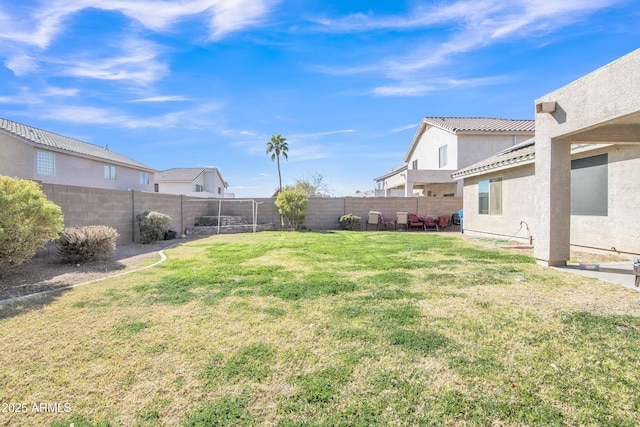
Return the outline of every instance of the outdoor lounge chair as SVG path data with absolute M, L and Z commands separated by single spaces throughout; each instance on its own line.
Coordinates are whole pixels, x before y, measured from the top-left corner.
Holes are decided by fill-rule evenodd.
M 418 215 L 414 214 L 408 214 L 408 229 L 415 228 L 419 227 L 420 228 L 424 230 L 424 223 L 423 221 Z
M 449 226 L 450 222 L 450 217 L 448 216 L 439 216 L 437 220 L 438 220 L 438 226 L 441 228 L 445 228 Z
M 398 229 L 398 226 L 402 226 L 408 231 L 409 224 L 408 223 L 408 213 L 406 212 L 398 212 L 395 224 L 395 228 Z
M 370 211 L 368 214 L 366 226 L 366 231 L 370 225 L 375 225 L 377 230 L 379 229 L 380 221 L 380 217 L 381 213 L 376 211 Z
M 436 229 L 436 231 L 439 231 L 439 228 L 437 218 L 430 217 L 426 216 L 428 217 L 424 217 L 424 230 L 432 229 Z
M 379 224 L 384 226 L 385 229 L 389 229 L 392 225 L 395 229 L 396 226 L 395 221 L 391 220 L 386 220 L 383 214 L 381 212 L 380 215 L 380 222 Z

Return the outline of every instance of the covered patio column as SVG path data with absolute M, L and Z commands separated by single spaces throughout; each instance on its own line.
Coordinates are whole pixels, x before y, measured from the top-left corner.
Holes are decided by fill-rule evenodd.
M 570 214 L 571 202 L 571 144 L 565 141 L 552 139 L 548 127 L 553 125 L 547 122 L 554 119 L 546 113 L 546 117 L 536 117 L 536 137 L 535 148 L 536 164 L 535 179 L 536 185 L 534 191 L 536 210 L 536 223 L 532 233 L 535 240 L 534 255 L 538 263 L 549 266 L 559 266 L 566 265 L 566 261 L 570 259 L 570 233 L 571 219 Z

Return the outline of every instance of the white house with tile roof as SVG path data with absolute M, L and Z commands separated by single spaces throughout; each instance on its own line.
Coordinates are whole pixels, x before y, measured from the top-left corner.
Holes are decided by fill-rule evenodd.
M 227 185 L 221 175 L 217 168 L 175 168 L 161 171 L 155 173 L 155 187 L 153 191 L 168 194 L 179 194 L 198 197 L 223 198 L 231 198 L 234 196 L 225 192 Z
M 535 258 L 542 265 L 564 265 L 570 256 L 570 248 L 605 251 L 636 257 L 640 256 L 640 65 L 639 49 L 559 89 L 536 100 L 536 139 L 487 158 L 456 172 L 453 176 L 464 183 L 464 233 L 500 238 L 517 237 L 527 241 L 532 238 Z
M 533 136 L 535 122 L 531 120 L 518 120 L 494 118 L 425 117 L 421 123 L 406 154 L 403 165 L 376 178 L 376 193 L 385 196 L 397 195 L 400 189 L 406 197 L 417 196 L 462 196 L 462 183 L 458 184 L 452 177 L 452 173 L 509 147 L 516 145 Z
M 155 169 L 106 148 L 9 120 L 0 118 L 0 175 L 22 178 L 50 184 L 72 185 L 106 189 L 152 191 Z

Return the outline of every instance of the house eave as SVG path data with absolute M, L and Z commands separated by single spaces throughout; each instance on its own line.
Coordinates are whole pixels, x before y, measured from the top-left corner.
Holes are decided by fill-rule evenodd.
M 535 163 L 535 152 L 517 159 L 507 160 L 471 169 L 460 171 L 452 174 L 452 178 L 456 180 L 478 176 L 486 174 L 514 168 Z

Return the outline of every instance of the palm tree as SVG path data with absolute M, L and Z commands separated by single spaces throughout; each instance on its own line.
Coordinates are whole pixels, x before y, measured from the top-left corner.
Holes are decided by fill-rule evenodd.
M 288 146 L 286 142 L 286 138 L 284 138 L 279 134 L 277 135 L 272 135 L 271 139 L 267 143 L 267 154 L 271 154 L 271 161 L 277 160 L 278 171 L 279 179 L 279 191 L 282 191 L 282 183 L 280 165 L 280 154 L 286 159 L 288 159 L 287 150 L 288 152 Z

